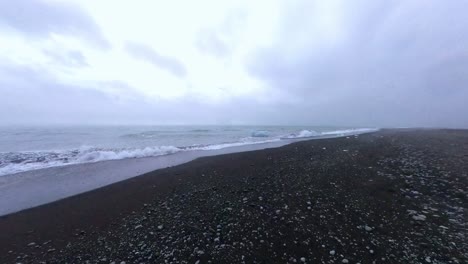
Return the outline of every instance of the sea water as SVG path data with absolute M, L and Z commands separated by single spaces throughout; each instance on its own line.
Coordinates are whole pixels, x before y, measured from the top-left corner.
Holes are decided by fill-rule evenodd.
M 372 131 L 376 129 L 370 128 L 331 127 L 300 126 L 295 127 L 289 126 L 52 126 L 36 127 L 18 126 L 16 127 L 0 127 L 0 176 L 44 168 L 111 160 L 150 157 L 175 154 L 179 152 L 213 150 L 231 147 L 303 138 L 346 135 Z

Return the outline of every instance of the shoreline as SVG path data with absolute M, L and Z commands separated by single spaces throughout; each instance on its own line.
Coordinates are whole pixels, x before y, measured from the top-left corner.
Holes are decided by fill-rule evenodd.
M 258 262 L 281 263 L 292 262 L 320 263 L 340 262 L 345 259 L 350 262 L 409 263 L 425 262 L 428 257 L 433 263 L 462 263 L 467 260 L 466 215 L 468 156 L 468 130 L 384 130 L 355 137 L 303 141 L 276 148 L 199 158 L 184 164 L 151 172 L 52 203 L 0 217 L 0 262 L 6 263 L 46 261 L 52 263 L 75 262 L 107 263 L 117 261 L 152 263 L 157 262 L 206 263 Z
M 333 135 L 327 135 L 309 138 L 300 138 L 269 142 L 251 144 L 208 150 L 193 150 L 152 157 L 134 158 L 102 161 L 53 167 L 0 176 L 0 216 L 6 215 L 63 199 L 135 177 L 157 170 L 180 165 L 202 157 L 206 157 L 280 147 L 297 142 L 307 140 L 317 140 L 358 135 L 372 132 L 357 132 L 353 134 Z

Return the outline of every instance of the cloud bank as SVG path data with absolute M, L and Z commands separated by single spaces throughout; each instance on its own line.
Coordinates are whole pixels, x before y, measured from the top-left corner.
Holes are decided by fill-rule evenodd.
M 251 4 L 247 1 L 226 2 L 206 1 L 180 9 L 181 3 L 142 2 L 138 5 L 133 3 L 81 1 L 75 3 L 58 1 L 21 1 L 0 2 L 1 59 L 0 72 L 0 119 L 3 124 L 53 123 L 100 124 L 252 124 L 366 126 L 392 127 L 409 126 L 468 127 L 468 120 L 464 113 L 468 112 L 468 47 L 468 20 L 464 19 L 468 6 L 467 1 L 352 1 L 262 1 Z M 135 10 L 135 14 L 129 14 L 128 10 Z

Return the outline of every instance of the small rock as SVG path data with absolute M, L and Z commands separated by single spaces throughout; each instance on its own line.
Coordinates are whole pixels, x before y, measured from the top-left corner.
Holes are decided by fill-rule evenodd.
M 331 255 L 335 255 L 336 251 L 335 253 L 335 250 L 332 250 L 328 253 Z
M 301 262 L 305 263 L 306 262 L 306 258 L 302 257 L 300 258 Z
M 412 218 L 417 221 L 424 221 L 426 220 L 426 216 L 421 214 L 419 215 L 413 215 Z
M 430 257 L 426 257 L 425 260 L 427 263 L 431 263 L 431 261 Z
M 32 242 L 27 245 L 29 246 L 35 246 L 37 244 L 34 242 Z
M 162 225 L 160 225 L 157 227 L 159 231 L 160 230 L 161 230 L 165 227 Z
M 350 262 L 346 259 L 344 259 L 343 258 L 342 263 L 348 263 Z
M 142 225 L 137 225 L 137 227 L 136 225 L 134 229 L 136 230 L 142 228 Z

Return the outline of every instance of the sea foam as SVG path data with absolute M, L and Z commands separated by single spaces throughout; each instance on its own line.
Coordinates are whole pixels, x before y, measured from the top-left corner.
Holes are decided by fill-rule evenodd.
M 320 136 L 322 134 L 312 130 L 301 130 L 300 132 L 296 134 L 292 134 L 285 137 L 283 137 L 287 139 L 304 138 Z
M 75 149 L 44 151 L 30 151 L 0 152 L 0 176 L 38 169 L 76 164 L 90 163 L 109 160 L 116 160 L 136 158 L 152 157 L 196 150 L 200 151 L 213 150 L 218 150 L 226 148 L 248 145 L 270 143 L 285 140 L 289 140 L 326 137 L 335 137 L 372 132 L 378 130 L 373 128 L 359 128 L 357 129 L 345 129 L 339 130 L 318 132 L 313 130 L 300 130 L 294 133 L 283 135 L 265 130 L 256 130 L 250 133 L 250 137 L 241 137 L 243 134 L 236 134 L 232 141 L 208 144 L 196 144 L 178 147 L 174 146 L 156 146 L 125 148 L 101 148 L 90 146 L 84 146 Z M 148 131 L 138 134 L 146 139 L 150 136 L 156 138 L 161 131 Z M 208 129 L 204 130 L 192 130 L 188 133 L 197 133 L 192 142 L 197 143 L 199 134 L 205 134 L 213 130 Z M 232 132 L 226 132 L 222 130 L 226 133 L 238 133 L 239 129 Z M 189 135 L 182 134 L 180 137 L 188 137 Z M 133 138 L 130 140 L 137 140 Z
M 90 163 L 107 160 L 113 160 L 133 158 L 151 157 L 172 154 L 183 150 L 173 146 L 164 146 L 129 149 L 101 149 L 88 146 L 84 146 L 78 149 L 65 151 L 51 151 L 43 152 L 39 151 L 7 153 L 0 153 L 0 176 L 10 174 L 32 170 L 59 166 L 86 163 Z

